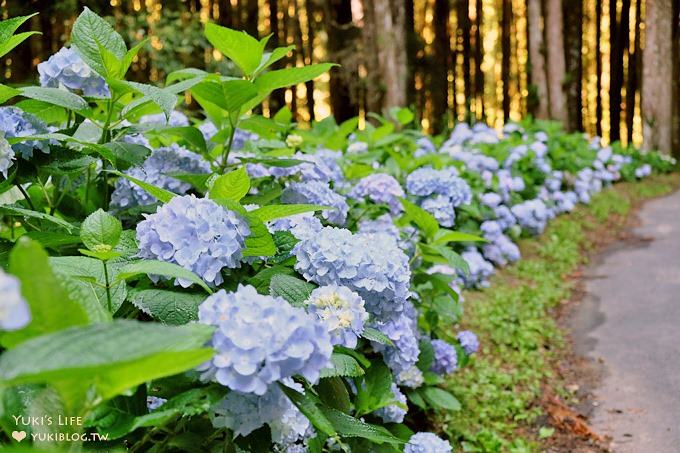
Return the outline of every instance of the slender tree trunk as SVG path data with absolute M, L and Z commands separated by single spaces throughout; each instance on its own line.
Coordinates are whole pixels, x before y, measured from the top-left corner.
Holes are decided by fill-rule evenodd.
M 252 36 L 257 37 L 259 36 L 258 29 L 258 23 L 259 13 L 258 0 L 247 0 L 246 8 L 245 31 Z
M 596 25 L 595 42 L 596 47 L 595 51 L 596 67 L 596 97 L 595 101 L 596 119 L 595 123 L 597 136 L 602 136 L 602 98 L 601 94 L 602 88 L 602 64 L 601 41 L 602 6 L 602 1 L 596 0 L 595 3 L 595 21 Z
M 530 69 L 529 71 L 532 88 L 533 98 L 530 103 L 529 110 L 536 119 L 549 119 L 549 97 L 546 74 L 544 30 L 543 23 L 542 4 L 542 0 L 528 0 L 527 8 L 528 20 L 528 40 Z
M 305 5 L 305 11 L 307 18 L 307 38 L 305 50 L 305 65 L 312 65 L 314 58 L 314 50 L 315 32 L 314 28 L 315 18 L 315 13 L 314 2 L 307 0 L 303 0 Z M 314 91 L 315 89 L 314 80 L 306 81 L 306 95 L 310 121 L 315 120 L 315 106 Z
M 582 87 L 582 61 L 581 57 L 582 53 L 583 15 L 583 0 L 563 0 L 563 11 L 565 23 L 565 56 L 567 72 L 566 80 L 567 84 L 568 120 L 567 129 L 571 131 L 578 131 L 583 129 L 582 108 L 582 99 L 581 95 Z
M 274 48 L 281 46 L 279 19 L 279 0 L 269 0 L 269 12 L 270 34 L 272 35 L 269 41 Z M 271 113 L 273 114 L 284 106 L 285 106 L 285 89 L 277 89 L 269 96 L 269 108 Z M 275 63 L 274 68 L 281 68 L 282 61 Z M 225 2 L 230 4 L 229 0 Z
M 482 37 L 483 13 L 483 7 L 482 0 L 476 0 L 476 12 L 475 47 L 475 85 L 476 109 L 475 111 L 477 120 L 483 120 L 485 116 L 484 111 L 484 74 L 482 70 L 483 56 L 484 51 Z M 477 107 L 479 107 L 479 111 L 477 111 Z
M 457 19 L 458 23 L 457 32 L 457 40 L 462 46 L 455 45 L 462 52 L 465 107 L 465 117 L 470 117 L 470 106 L 472 99 L 471 62 L 472 55 L 471 48 L 471 22 L 469 16 L 469 0 L 457 0 Z
M 566 97 L 563 90 L 563 84 L 566 73 L 566 68 L 563 38 L 563 22 L 561 0 L 547 0 L 546 5 L 546 19 L 545 24 L 547 48 L 547 77 L 548 81 L 550 114 L 551 118 L 560 121 L 566 126 L 568 120 L 566 106 Z
M 675 157 L 680 159 L 680 1 L 676 0 L 673 4 L 674 9 L 673 16 L 674 17 L 672 34 L 673 36 L 673 81 L 673 91 L 672 95 L 673 113 L 672 146 L 672 152 Z
M 648 0 L 646 4 L 645 31 L 645 41 L 643 54 L 642 105 L 644 148 L 648 150 L 657 149 L 663 152 L 670 153 L 672 140 L 671 133 L 671 127 L 673 107 L 673 74 L 671 53 L 672 49 L 673 9 L 672 0 Z
M 628 147 L 632 144 L 633 138 L 634 119 L 636 100 L 636 94 L 639 88 L 641 60 L 641 52 L 640 48 L 641 42 L 641 0 L 636 0 L 635 7 L 635 15 L 634 26 L 635 34 L 634 39 L 633 52 L 628 55 L 628 76 L 626 90 L 626 121 L 627 143 Z
M 510 61 L 512 52 L 511 47 L 511 24 L 513 15 L 512 10 L 512 0 L 502 0 L 502 7 L 501 30 L 502 54 L 501 68 L 502 90 L 502 106 L 505 123 L 509 120 L 511 99 L 510 94 Z
M 300 18 L 300 12 L 298 2 L 298 0 L 292 0 L 293 10 L 293 17 L 291 17 L 294 28 L 294 38 L 296 45 L 297 51 L 305 65 L 311 64 L 311 50 L 308 55 L 308 49 L 304 42 Z M 306 93 L 305 97 L 310 120 L 314 120 L 314 101 L 313 97 L 314 87 L 313 81 L 309 81 L 305 83 L 305 89 Z M 310 13 L 308 9 L 306 13 Z
M 435 0 L 433 18 L 434 40 L 433 44 L 434 56 L 434 65 L 431 73 L 430 94 L 430 98 L 432 106 L 432 133 L 438 134 L 445 130 L 447 124 L 448 100 L 448 90 L 449 84 L 448 79 L 450 64 L 451 49 L 450 44 L 449 23 L 450 9 L 448 0 Z
M 621 118 L 622 90 L 624 78 L 624 71 L 623 58 L 625 49 L 628 47 L 629 37 L 629 20 L 630 0 L 623 0 L 621 13 L 619 22 L 617 19 L 617 0 L 610 0 L 610 31 L 611 35 L 610 72 L 610 137 L 611 141 L 615 141 L 620 140 L 620 126 Z
M 418 37 L 415 31 L 415 12 L 413 0 L 405 0 L 405 14 L 404 31 L 407 42 L 407 92 L 406 98 L 408 106 L 414 106 L 416 99 L 416 88 L 415 84 L 416 74 L 416 65 L 418 45 Z
M 328 60 L 341 65 L 330 70 L 330 101 L 331 109 L 337 121 L 341 122 L 358 115 L 360 100 L 359 91 L 351 88 L 358 86 L 359 75 L 356 54 L 358 53 L 357 44 L 358 29 L 352 24 L 352 13 L 351 0 L 329 0 L 324 2 L 324 22 L 328 39 Z
M 226 27 L 233 28 L 233 9 L 230 0 L 221 0 L 217 2 L 219 11 L 219 24 Z
M 405 11 L 403 2 L 399 0 L 364 0 L 364 40 L 367 48 L 376 50 L 366 54 L 367 68 L 369 72 L 367 83 L 367 101 L 369 110 L 378 111 L 385 111 L 392 107 L 406 105 L 406 83 L 407 79 L 406 40 L 403 32 L 405 20 Z M 368 63 L 375 58 L 377 66 Z

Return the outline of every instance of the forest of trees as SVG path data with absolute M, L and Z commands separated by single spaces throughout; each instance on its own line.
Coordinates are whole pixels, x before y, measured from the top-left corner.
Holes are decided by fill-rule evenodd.
M 425 129 L 436 133 L 445 131 L 456 121 L 486 121 L 495 127 L 530 114 L 537 118 L 560 120 L 567 129 L 597 134 L 608 140 L 639 144 L 649 148 L 680 152 L 680 0 L 79 0 L 4 0 L 0 6 L 3 17 L 42 11 L 30 24 L 45 36 L 19 48 L 5 59 L 4 77 L 13 84 L 35 76 L 35 65 L 61 47 L 77 13 L 84 5 L 108 17 L 134 42 L 150 36 L 149 44 L 133 66 L 134 78 L 161 82 L 176 60 L 185 66 L 225 70 L 200 33 L 203 22 L 209 20 L 261 36 L 271 34 L 271 45 L 294 45 L 294 51 L 280 65 L 328 61 L 341 64 L 327 77 L 274 95 L 263 107 L 265 115 L 287 103 L 301 122 L 334 114 L 339 121 L 369 112 L 381 112 L 395 106 L 412 106 Z

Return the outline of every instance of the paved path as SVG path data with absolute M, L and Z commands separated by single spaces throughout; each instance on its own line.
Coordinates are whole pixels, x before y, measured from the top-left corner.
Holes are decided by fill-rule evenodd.
M 618 453 L 680 453 L 680 191 L 670 196 L 647 203 L 639 213 L 642 224 L 633 231 L 641 240 L 620 244 L 608 250 L 596 260 L 584 274 L 589 276 L 586 282 L 586 296 L 572 322 L 577 352 L 597 360 L 603 359 L 604 375 L 601 385 L 594 392 L 598 402 L 591 419 L 594 431 L 612 436 L 614 451 Z

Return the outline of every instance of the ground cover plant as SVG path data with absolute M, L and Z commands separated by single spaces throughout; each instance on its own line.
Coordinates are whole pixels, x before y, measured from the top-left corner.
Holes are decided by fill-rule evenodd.
M 204 37 L 238 69 L 227 75 L 186 68 L 169 73 L 163 88 L 124 80 L 140 44 L 129 49 L 109 24 L 86 8 L 72 27 L 71 44 L 38 65 L 40 86 L 0 87 L 0 121 L 1 225 L 0 236 L 0 423 L 5 441 L 69 448 L 127 448 L 133 451 L 361 451 L 448 452 L 453 445 L 428 429 L 427 416 L 436 411 L 461 411 L 456 388 L 444 388 L 445 378 L 467 364 L 480 345 L 475 333 L 458 328 L 464 313 L 459 289 L 485 287 L 495 268 L 521 259 L 515 240 L 540 234 L 553 216 L 570 211 L 609 184 L 670 170 L 674 162 L 658 154 L 606 146 L 577 134 L 565 134 L 553 123 L 508 124 L 501 134 L 483 124 L 458 124 L 448 137 L 429 137 L 412 127 L 414 116 L 408 109 L 394 109 L 384 116 L 374 115 L 362 130 L 357 118 L 338 124 L 331 118 L 301 128 L 285 107 L 269 119 L 252 112 L 272 91 L 315 78 L 330 69 L 331 64 L 271 69 L 291 48 L 268 49 L 268 41 L 209 23 Z M 31 34 L 15 33 L 27 17 L 0 22 L 0 57 Z M 200 112 L 181 108 L 188 95 L 200 106 Z

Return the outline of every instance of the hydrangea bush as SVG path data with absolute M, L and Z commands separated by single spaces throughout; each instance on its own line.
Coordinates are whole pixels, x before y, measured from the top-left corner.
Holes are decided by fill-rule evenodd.
M 73 25 L 71 44 L 37 66 L 40 86 L 0 89 L 0 121 L 0 439 L 10 443 L 12 431 L 26 431 L 30 442 L 35 428 L 16 424 L 7 414 L 81 417 L 82 423 L 70 427 L 68 440 L 92 449 L 147 451 L 269 451 L 280 452 L 367 451 L 435 453 L 452 451 L 454 445 L 432 433 L 414 431 L 433 410 L 466 410 L 441 384 L 483 349 L 474 333 L 464 329 L 462 289 L 488 286 L 495 268 L 520 260 L 516 239 L 542 233 L 551 218 L 569 211 L 612 183 L 670 170 L 675 163 L 656 153 L 644 153 L 561 132 L 553 123 L 508 124 L 501 133 L 483 124 L 458 124 L 448 137 L 428 137 L 412 127 L 413 115 L 406 109 L 392 111 L 359 130 L 357 119 L 337 125 L 332 118 L 299 128 L 286 107 L 269 119 L 252 112 L 273 91 L 323 75 L 331 64 L 272 69 L 291 48 L 268 49 L 266 40 L 208 23 L 204 36 L 238 71 L 231 74 L 216 74 L 188 68 L 170 74 L 160 87 L 125 80 L 125 74 L 143 42 L 131 49 L 109 24 L 86 8 Z M 5 53 L 32 33 L 13 34 L 29 17 L 0 21 L 1 51 Z M 193 99 L 202 109 L 185 109 L 180 100 Z

